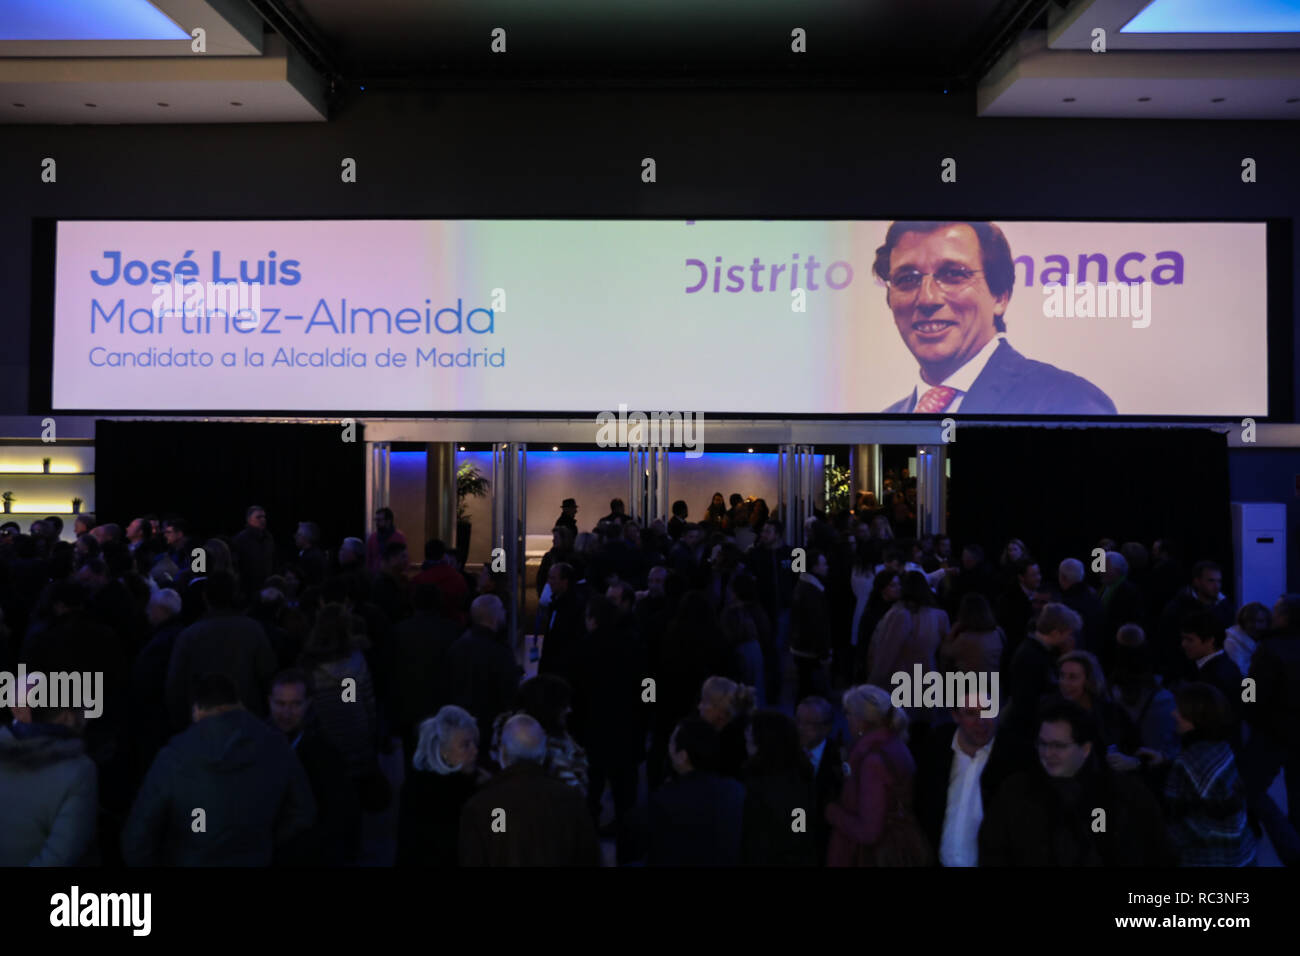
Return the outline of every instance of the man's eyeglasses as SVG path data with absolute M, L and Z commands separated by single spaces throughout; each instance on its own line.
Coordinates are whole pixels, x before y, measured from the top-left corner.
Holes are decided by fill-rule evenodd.
M 982 270 L 973 270 L 949 264 L 932 273 L 907 270 L 896 273 L 887 280 L 888 288 L 902 295 L 910 295 L 918 292 L 926 275 L 932 276 L 940 290 L 945 293 L 955 292 L 963 288 L 977 275 L 981 274 Z

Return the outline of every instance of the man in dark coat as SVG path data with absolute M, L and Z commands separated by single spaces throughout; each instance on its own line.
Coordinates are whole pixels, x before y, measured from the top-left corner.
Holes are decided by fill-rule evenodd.
M 745 791 L 740 782 L 716 773 L 720 752 L 720 740 L 716 730 L 701 718 L 691 717 L 679 723 L 669 741 L 669 754 L 678 778 L 658 789 L 650 799 L 648 864 L 674 866 L 737 866 L 741 861 Z
M 511 708 L 518 688 L 521 672 L 513 652 L 501 634 L 506 614 L 499 598 L 489 594 L 475 598 L 470 610 L 472 628 L 451 645 L 447 653 L 451 703 L 461 707 L 477 719 L 480 730 L 480 741 L 491 741 L 494 721 L 497 715 Z
M 233 609 L 234 586 L 229 574 L 215 573 L 206 578 L 203 594 L 207 615 L 184 630 L 176 639 L 169 664 L 166 684 L 170 711 L 176 728 L 186 727 L 192 681 L 198 677 L 217 673 L 226 675 L 235 683 L 242 704 L 258 716 L 265 716 L 266 694 L 277 663 L 274 651 L 262 626 L 252 619 L 237 612 Z
M 412 585 L 412 600 L 415 613 L 397 626 L 394 643 L 393 684 L 395 721 L 404 741 L 406 754 L 413 754 L 419 722 L 433 715 L 450 700 L 448 654 L 451 647 L 464 633 L 463 628 L 443 615 L 440 608 L 441 594 L 436 584 L 426 581 Z
M 1115 658 L 1116 634 L 1121 626 L 1131 623 L 1145 628 L 1146 613 L 1144 599 L 1138 588 L 1129 578 L 1128 562 L 1124 555 L 1115 551 L 1108 551 L 1105 556 L 1106 562 L 1102 577 L 1102 590 L 1099 596 L 1104 610 L 1104 621 L 1103 642 L 1099 657 L 1106 673 L 1110 673 Z
M 0 727 L 0 804 L 3 808 L 3 823 L 0 827 L 0 867 L 81 866 L 93 861 L 97 817 L 99 810 L 96 767 L 86 755 L 79 733 L 86 723 L 83 712 L 62 708 L 34 708 L 14 706 L 15 722 L 11 727 Z
M 588 804 L 593 816 L 598 818 L 606 781 L 612 790 L 617 821 L 621 822 L 636 800 L 637 770 L 644 757 L 645 736 L 650 707 L 642 698 L 642 682 L 648 673 L 644 643 L 630 614 L 621 618 L 616 607 L 602 595 L 593 595 L 586 604 L 585 621 L 587 632 L 579 650 L 577 695 L 582 711 L 583 742 L 589 761 Z M 618 588 L 630 594 L 630 586 L 622 585 Z
M 1246 705 L 1243 701 L 1242 675 L 1236 664 L 1223 649 L 1224 633 L 1216 618 L 1208 611 L 1197 611 L 1186 615 L 1181 627 L 1181 646 L 1187 659 L 1181 677 L 1183 681 L 1206 683 L 1216 687 L 1227 702 L 1233 725 L 1226 738 L 1234 750 L 1240 756 L 1242 739 L 1240 722 L 1244 715 Z
M 504 769 L 467 801 L 461 813 L 460 836 L 460 862 L 462 866 L 593 866 L 599 864 L 599 846 L 594 826 L 581 791 L 547 774 L 543 767 L 547 752 L 547 734 L 532 716 L 516 715 L 504 723 L 501 735 L 501 762 Z
M 327 556 L 320 546 L 321 534 L 319 526 L 313 522 L 305 521 L 299 523 L 295 536 L 295 541 L 298 551 L 295 563 L 304 586 L 319 586 L 325 578 L 328 566 Z
M 314 823 L 316 808 L 307 776 L 282 735 L 243 708 L 232 679 L 218 674 L 197 681 L 193 701 L 194 723 L 159 752 L 142 785 L 123 830 L 122 847 L 125 860 L 130 866 L 265 866 L 271 864 L 274 849 Z
M 829 844 L 831 829 L 825 821 L 825 808 L 839 798 L 844 782 L 843 759 L 839 742 L 830 736 L 833 725 L 833 710 L 829 702 L 823 697 L 808 697 L 798 703 L 795 715 L 800 744 L 814 769 L 815 813 L 809 813 L 809 821 L 819 848 L 817 859 L 824 862 Z
M 1267 832 L 1282 861 L 1289 866 L 1300 865 L 1300 594 L 1287 594 L 1278 599 L 1273 610 L 1273 627 L 1262 639 L 1252 658 L 1250 676 L 1255 680 L 1255 703 L 1246 706 L 1252 730 L 1241 765 L 1250 805 Z M 1285 816 L 1267 793 L 1280 769 L 1284 772 L 1289 813 Z
M 289 840 L 276 852 L 276 862 L 285 865 L 320 866 L 345 866 L 355 863 L 360 851 L 362 810 L 356 786 L 349 775 L 346 760 L 321 733 L 319 723 L 311 709 L 307 677 L 301 670 L 291 669 L 278 673 L 273 680 L 269 699 L 270 725 L 284 735 L 305 771 L 317 809 L 315 824 Z
M 115 762 L 122 754 L 128 709 L 126 697 L 129 690 L 129 672 L 124 651 L 115 632 L 86 612 L 87 592 L 81 584 L 71 579 L 64 579 L 51 585 L 52 620 L 46 628 L 29 632 L 21 648 L 20 659 L 26 663 L 28 672 L 71 672 L 103 674 L 102 715 L 88 722 L 85 728 L 84 742 L 87 754 L 103 769 L 106 763 Z
M 539 673 L 555 673 L 574 685 L 577 652 L 585 631 L 585 623 L 582 596 L 576 586 L 576 574 L 572 566 L 562 562 L 552 566 L 548 575 L 552 598 L 539 664 Z
M 1165 606 L 1160 618 L 1156 647 L 1160 672 L 1168 680 L 1176 679 L 1184 669 L 1185 658 L 1181 646 L 1182 624 L 1189 614 L 1198 611 L 1207 611 L 1224 631 L 1235 624 L 1235 611 L 1232 603 L 1222 593 L 1222 571 L 1216 563 L 1202 560 L 1193 567 L 1191 584 L 1183 588 Z
M 825 555 L 816 549 L 808 549 L 806 556 L 808 570 L 800 576 L 792 598 L 790 620 L 790 650 L 796 664 L 798 677 L 797 700 L 813 694 L 826 695 L 830 693 L 828 663 L 831 652 L 831 619 L 830 606 L 826 591 L 826 582 L 829 575 L 829 565 Z
M 996 601 L 995 615 L 1007 638 L 1005 662 L 1009 661 L 1029 631 L 1029 622 L 1033 612 L 1033 596 L 1042 584 L 1041 568 L 1033 557 L 1024 556 L 1015 563 L 1015 581 L 1006 587 Z
M 257 505 L 252 505 L 246 511 L 246 525 L 234 538 L 231 544 L 231 551 L 244 593 L 251 594 L 259 590 L 274 568 L 275 548 L 274 540 L 267 530 L 267 518 L 265 509 Z
M 578 530 L 576 516 L 578 506 L 576 500 L 572 498 L 565 498 L 562 502 L 560 515 L 555 521 L 553 527 L 566 527 L 570 529 L 576 537 Z
M 1086 650 L 1100 658 L 1105 652 L 1103 646 L 1106 639 L 1104 634 L 1105 620 L 1105 610 L 1099 598 L 1085 582 L 1084 566 L 1078 559 L 1068 558 L 1061 562 L 1058 569 L 1058 581 L 1061 591 L 1061 603 L 1075 611 L 1082 618 L 1082 643 L 1077 649 Z
M 980 866 L 1155 867 L 1172 865 L 1173 859 L 1159 805 L 1147 786 L 1130 775 L 1110 771 L 1097 747 L 1096 727 L 1090 714 L 1073 702 L 1060 700 L 1042 710 L 1036 742 L 1040 767 L 1014 774 L 1005 781 L 985 815 L 979 836 Z
M 1045 606 L 1039 616 L 1035 632 L 1023 641 L 1010 662 L 1007 690 L 1010 712 L 1003 715 L 1003 728 L 1011 751 L 1008 756 L 1017 768 L 1030 768 L 1036 763 L 1033 740 L 1037 727 L 1037 709 L 1039 701 L 1056 686 L 1056 660 L 1072 643 L 1083 622 L 1075 612 L 1061 604 L 1052 603 Z

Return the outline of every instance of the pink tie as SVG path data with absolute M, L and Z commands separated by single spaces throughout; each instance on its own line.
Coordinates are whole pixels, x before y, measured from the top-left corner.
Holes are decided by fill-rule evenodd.
M 943 411 L 951 402 L 958 392 L 955 388 L 942 386 L 936 386 L 926 391 L 919 401 L 914 409 L 915 413 L 933 413 Z

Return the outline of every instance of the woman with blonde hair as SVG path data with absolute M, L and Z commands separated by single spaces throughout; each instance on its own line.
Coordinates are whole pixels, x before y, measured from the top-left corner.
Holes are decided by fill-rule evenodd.
M 827 866 L 924 866 L 930 864 L 933 855 L 912 810 L 915 763 L 906 744 L 908 717 L 901 709 L 894 707 L 887 691 L 873 685 L 859 685 L 844 692 L 843 707 L 849 730 L 850 750 L 843 789 L 839 800 L 826 806 L 825 819 L 832 829 Z
M 756 693 L 753 687 L 737 683 L 725 677 L 711 676 L 702 685 L 698 714 L 718 731 L 720 739 L 719 773 L 739 780 L 748 757 L 746 734 L 750 713 L 755 709 Z
M 477 763 L 480 732 L 476 718 L 458 706 L 446 705 L 434 716 L 421 722 L 411 768 L 403 784 L 398 816 L 397 866 L 457 866 L 460 810 L 487 776 Z

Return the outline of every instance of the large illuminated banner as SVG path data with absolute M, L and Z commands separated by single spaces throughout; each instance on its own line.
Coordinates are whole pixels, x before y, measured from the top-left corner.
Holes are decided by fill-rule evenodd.
M 618 409 L 774 415 L 789 414 L 1232 416 L 1265 415 L 1267 410 L 1266 227 L 1264 223 L 1164 223 L 787 221 L 408 221 L 60 222 L 57 229 L 53 401 L 57 410 L 309 412 L 591 412 Z

